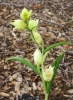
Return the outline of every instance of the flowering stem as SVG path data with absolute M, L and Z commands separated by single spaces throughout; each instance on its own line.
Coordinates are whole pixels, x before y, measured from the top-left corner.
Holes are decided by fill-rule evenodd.
M 45 98 L 45 100 L 48 100 L 49 93 L 47 93 L 47 89 L 46 84 L 47 84 L 45 80 L 43 78 L 44 67 L 43 63 L 45 62 L 43 60 L 42 62 L 42 77 L 41 77 L 44 88 Z M 44 47 L 44 43 L 42 43 L 42 55 L 43 57 Z
M 44 80 L 42 76 L 42 81 L 44 88 L 45 100 L 49 100 L 49 92 L 51 91 L 47 92 L 47 84 Z
M 45 100 L 49 100 L 48 96 L 50 95 L 46 93 L 45 94 Z
M 37 49 L 39 49 L 39 48 L 36 42 L 32 33 L 32 31 L 30 31 L 32 39 Z
M 49 93 L 47 93 L 46 83 L 45 82 L 42 76 L 41 80 L 42 78 L 42 83 L 43 83 L 45 96 L 45 100 L 48 100 Z
M 30 35 L 34 43 L 36 48 L 39 48 L 35 40 L 32 32 L 28 27 L 28 21 L 26 21 L 26 27 L 30 33 Z
M 42 82 L 44 87 L 44 91 L 46 94 L 46 87 L 45 82 L 43 78 L 43 76 L 41 76 Z
M 41 76 L 40 67 L 37 65 L 37 68 L 40 74 L 40 78 Z
M 44 43 L 42 43 L 42 55 L 44 51 Z
M 43 74 L 44 70 L 43 61 L 42 62 L 42 77 L 41 77 L 44 89 L 45 97 L 46 98 L 48 98 L 46 96 L 47 92 L 46 83 L 44 79 L 43 78 Z M 48 99 L 44 99 L 46 100 Z

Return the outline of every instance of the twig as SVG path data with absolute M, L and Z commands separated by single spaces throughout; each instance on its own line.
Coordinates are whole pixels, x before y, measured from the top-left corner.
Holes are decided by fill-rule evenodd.
M 0 86 L 0 88 L 8 81 L 8 77 L 5 81 L 4 80 Z
M 13 6 L 18 7 L 24 7 L 26 5 L 24 4 L 19 4 L 9 3 L 1 2 L 3 3 L 0 2 L 1 5 Z
M 73 95 L 68 99 L 66 100 L 73 100 Z
M 18 98 L 18 94 L 16 94 L 15 97 L 16 100 L 20 100 Z
M 59 67 L 63 72 L 66 72 L 63 68 Z M 73 73 L 73 71 L 66 71 L 69 73 Z
M 73 51 L 66 51 L 66 54 L 69 55 L 73 56 Z
M 61 27 L 64 27 L 62 24 L 58 23 L 53 20 L 48 20 L 40 18 L 39 19 L 44 21 L 45 22 L 51 23 L 57 25 Z M 36 18 L 38 18 L 37 16 Z
M 72 83 L 67 80 L 63 79 L 62 78 L 63 81 L 72 85 L 73 85 Z

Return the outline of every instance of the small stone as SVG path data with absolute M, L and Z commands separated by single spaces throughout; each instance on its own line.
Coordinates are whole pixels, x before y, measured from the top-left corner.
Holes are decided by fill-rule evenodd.
M 33 90 L 37 90 L 37 87 L 35 83 L 33 82 L 32 86 L 33 84 Z

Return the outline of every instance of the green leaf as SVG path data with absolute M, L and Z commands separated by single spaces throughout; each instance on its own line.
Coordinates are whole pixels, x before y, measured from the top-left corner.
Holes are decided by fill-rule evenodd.
M 58 68 L 62 58 L 63 58 L 64 54 L 63 52 L 59 57 L 58 56 L 54 62 L 53 62 L 51 66 L 54 67 L 54 74 L 52 80 L 48 83 L 47 81 L 47 93 L 49 93 L 52 86 L 53 82 L 54 79 Z
M 24 64 L 32 69 L 39 75 L 40 75 L 40 74 L 36 66 L 35 66 L 30 62 L 27 60 L 23 58 L 17 57 L 10 57 L 12 58 L 8 58 L 7 61 L 11 60 L 18 61 Z
M 69 25 L 73 24 L 73 18 L 71 21 L 70 19 Z
M 65 44 L 70 44 L 70 42 L 59 42 L 61 43 L 56 43 L 49 46 L 44 50 L 43 54 L 44 54 L 51 49 L 57 46 Z

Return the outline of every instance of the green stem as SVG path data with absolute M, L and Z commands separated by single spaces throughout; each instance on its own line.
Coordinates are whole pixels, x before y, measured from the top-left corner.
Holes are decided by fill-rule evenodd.
M 42 62 L 42 77 L 41 77 L 44 88 L 45 98 L 45 100 L 48 100 L 49 93 L 47 93 L 47 83 L 43 78 L 44 66 L 44 59 Z M 44 47 L 44 43 L 42 43 L 42 55 L 43 57 Z
M 40 66 L 37 65 L 38 72 L 40 73 L 39 77 L 40 75 L 40 79 L 42 76 L 41 76 Z
M 43 78 L 43 74 L 44 70 L 43 61 L 42 64 L 42 77 L 41 77 L 44 89 L 45 95 L 47 93 L 46 82 Z
M 48 96 L 50 95 L 46 93 L 45 94 L 45 100 L 49 100 Z
M 44 51 L 44 43 L 42 43 L 42 55 Z
M 47 92 L 46 87 L 45 81 L 44 80 L 42 75 L 41 77 L 44 89 L 45 94 Z
M 31 30 L 29 30 L 31 34 L 31 37 L 34 43 L 36 48 L 39 49 L 39 48 L 34 38 L 33 34 Z
M 26 21 L 26 25 L 27 25 L 26 27 L 29 32 L 30 32 L 31 39 L 32 39 L 34 43 L 36 48 L 39 49 L 39 48 L 34 38 L 32 31 L 28 28 L 28 21 Z

